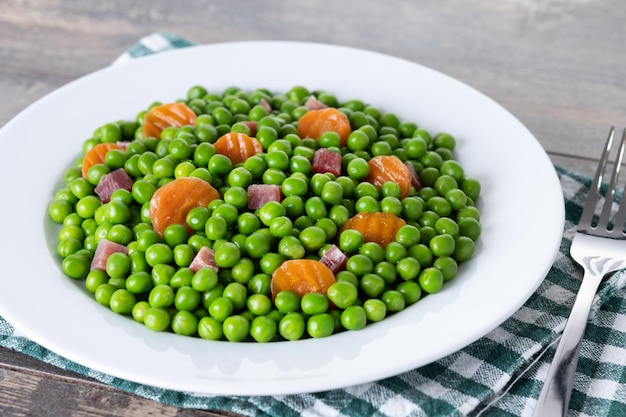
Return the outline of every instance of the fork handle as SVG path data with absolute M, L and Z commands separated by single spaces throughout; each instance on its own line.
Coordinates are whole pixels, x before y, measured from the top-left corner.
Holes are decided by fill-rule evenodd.
M 570 399 L 573 380 L 578 361 L 580 347 L 584 334 L 593 300 L 605 273 L 585 269 L 582 282 L 553 359 L 532 417 L 544 417 L 566 416 Z

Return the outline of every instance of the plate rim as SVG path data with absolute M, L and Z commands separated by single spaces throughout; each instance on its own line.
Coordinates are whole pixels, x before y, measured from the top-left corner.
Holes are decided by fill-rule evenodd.
M 12 130 L 14 125 L 22 123 L 22 119 L 35 109 L 46 104 L 58 96 L 59 92 L 79 86 L 105 74 L 117 71 L 123 72 L 123 66 L 145 67 L 150 61 L 159 62 L 176 55 L 180 57 L 210 49 L 229 48 L 244 48 L 248 45 L 258 48 L 301 47 L 308 49 L 332 49 L 334 52 L 374 57 L 385 61 L 399 63 L 412 66 L 428 73 L 436 78 L 445 79 L 460 86 L 473 95 L 479 96 L 516 122 L 523 133 L 534 140 L 533 146 L 541 148 L 536 139 L 515 117 L 500 105 L 481 92 L 460 81 L 445 74 L 417 63 L 377 52 L 343 46 L 308 42 L 286 41 L 245 41 L 193 46 L 177 50 L 168 51 L 151 56 L 147 56 L 132 62 L 126 63 L 119 67 L 106 67 L 74 80 L 36 101 L 21 112 L 0 129 L 0 142 L 4 137 L 4 132 Z M 245 395 L 259 395 L 286 394 L 317 391 L 344 387 L 355 383 L 354 378 L 339 378 L 333 383 L 310 382 L 305 386 L 295 387 L 293 381 L 277 384 L 275 390 L 264 387 L 257 389 L 247 384 L 244 392 L 236 387 L 242 381 L 237 381 L 232 386 L 225 382 L 226 391 L 220 392 L 219 387 L 212 386 L 209 393 L 203 389 L 196 390 L 184 383 L 164 388 L 182 390 L 208 394 L 217 391 L 222 394 Z M 7 311 L 0 302 L 0 314 L 12 324 L 16 323 L 15 328 L 32 340 L 47 348 L 52 345 L 52 352 L 61 352 L 63 356 L 79 364 L 89 363 L 72 351 L 46 339 L 31 331 L 30 326 L 21 322 L 20 318 L 16 318 L 11 311 Z M 535 291 L 547 273 L 558 251 L 564 222 L 564 206 L 554 206 L 556 221 L 551 238 L 554 242 L 553 253 L 542 269 L 542 278 L 536 281 L 536 285 L 528 288 L 528 292 L 524 296 L 524 302 Z M 97 363 L 91 363 L 89 367 L 109 374 L 140 383 L 155 385 L 153 379 L 139 378 L 135 375 L 126 375 L 122 372 L 112 372 L 105 370 Z M 397 374 L 403 366 L 397 365 L 378 372 L 372 377 L 378 379 Z M 449 346 L 445 354 L 450 354 L 467 345 L 464 341 Z M 310 339 L 296 342 L 308 346 L 316 342 Z M 348 333 L 331 336 L 337 339 L 344 339 L 348 337 Z M 508 310 L 510 316 L 520 306 L 511 306 Z M 553 177 L 549 180 L 558 184 L 556 173 L 553 169 Z M 502 323 L 490 322 L 491 330 Z M 543 149 L 543 162 L 550 162 Z M 361 378 L 361 382 L 367 382 L 371 380 Z M 555 236 L 558 229 L 558 243 Z M 428 363 L 440 358 L 432 358 Z M 558 199 L 563 199 L 561 193 Z M 118 320 L 112 320 L 116 325 Z M 0 277 L 0 284 L 4 281 Z M 386 321 L 394 318 L 390 317 Z

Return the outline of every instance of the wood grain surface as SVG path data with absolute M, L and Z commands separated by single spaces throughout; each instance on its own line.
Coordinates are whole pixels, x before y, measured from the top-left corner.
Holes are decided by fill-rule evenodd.
M 587 174 L 592 172 L 602 142 L 611 125 L 626 126 L 626 28 L 626 2 L 615 0 L 596 2 L 585 0 L 516 0 L 498 1 L 460 0 L 310 1 L 302 2 L 241 0 L 236 2 L 154 0 L 150 1 L 0 0 L 0 127 L 30 104 L 68 82 L 110 64 L 118 55 L 143 36 L 159 31 L 175 33 L 197 43 L 209 43 L 248 40 L 296 40 L 345 45 L 389 54 L 431 67 L 469 84 L 501 104 L 524 123 L 558 165 Z M 61 370 L 10 350 L 0 348 L 0 416 L 135 416 L 139 415 L 194 416 L 216 415 L 206 411 L 178 409 L 119 391 L 85 377 Z

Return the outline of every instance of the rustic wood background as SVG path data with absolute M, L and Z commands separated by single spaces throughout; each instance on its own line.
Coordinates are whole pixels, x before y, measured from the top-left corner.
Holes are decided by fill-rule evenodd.
M 166 1 L 0 0 L 0 127 L 34 101 L 66 83 L 109 64 L 121 53 L 141 37 L 160 30 L 175 33 L 197 43 L 209 43 L 248 40 L 294 40 L 339 44 L 382 52 L 420 63 L 450 75 L 480 90 L 501 104 L 521 120 L 534 133 L 555 164 L 587 174 L 592 173 L 603 140 L 611 125 L 626 126 L 626 2 L 619 0 L 518 0 L 496 1 L 463 0 L 307 1 Z M 122 392 L 75 374 L 63 371 L 7 349 L 0 349 L 0 416 L 72 415 L 79 416 L 135 416 L 139 415 L 194 416 L 216 415 L 205 411 L 178 409 Z

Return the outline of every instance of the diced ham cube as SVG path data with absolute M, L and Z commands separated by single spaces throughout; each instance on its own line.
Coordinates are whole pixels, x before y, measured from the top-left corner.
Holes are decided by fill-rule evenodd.
M 332 245 L 324 254 L 320 260 L 320 262 L 326 266 L 335 274 L 345 269 L 348 258 L 336 245 Z
M 331 151 L 325 148 L 319 148 L 315 153 L 312 164 L 312 168 L 313 172 L 318 173 L 325 173 L 329 172 L 338 177 L 341 173 L 341 164 L 342 158 L 340 154 L 336 152 Z
M 267 100 L 263 98 L 263 99 L 260 100 L 258 104 L 264 107 L 267 111 L 269 114 L 272 110 L 272 108 L 271 106 Z
M 108 203 L 114 191 L 121 189 L 132 190 L 133 182 L 132 178 L 129 176 L 123 168 L 120 168 L 102 176 L 99 183 L 95 188 L 95 192 L 100 198 L 103 203 Z
M 126 254 L 128 253 L 127 247 L 118 243 L 110 241 L 106 239 L 102 239 L 98 242 L 91 265 L 90 270 L 100 270 L 105 271 L 107 261 L 110 255 L 114 253 L 119 252 Z
M 215 251 L 207 246 L 203 246 L 198 252 L 194 258 L 188 268 L 194 272 L 194 273 L 201 269 L 206 267 L 214 269 L 217 272 L 219 269 L 215 262 Z
M 417 191 L 421 190 L 422 186 L 419 179 L 418 175 L 415 169 L 415 168 L 411 162 L 406 162 L 406 165 L 411 175 L 411 183 L 412 185 L 415 189 Z
M 303 106 L 309 110 L 318 110 L 328 108 L 329 106 L 318 100 L 315 96 L 311 95 L 306 101 Z
M 257 127 L 257 122 L 255 121 L 242 121 L 241 123 L 247 126 L 250 130 L 250 136 L 254 137 L 255 135 L 256 137 Z
M 275 201 L 280 202 L 282 197 L 280 185 L 262 184 L 252 184 L 247 188 L 248 196 L 248 208 L 251 210 L 255 210 L 260 208 L 269 201 Z

